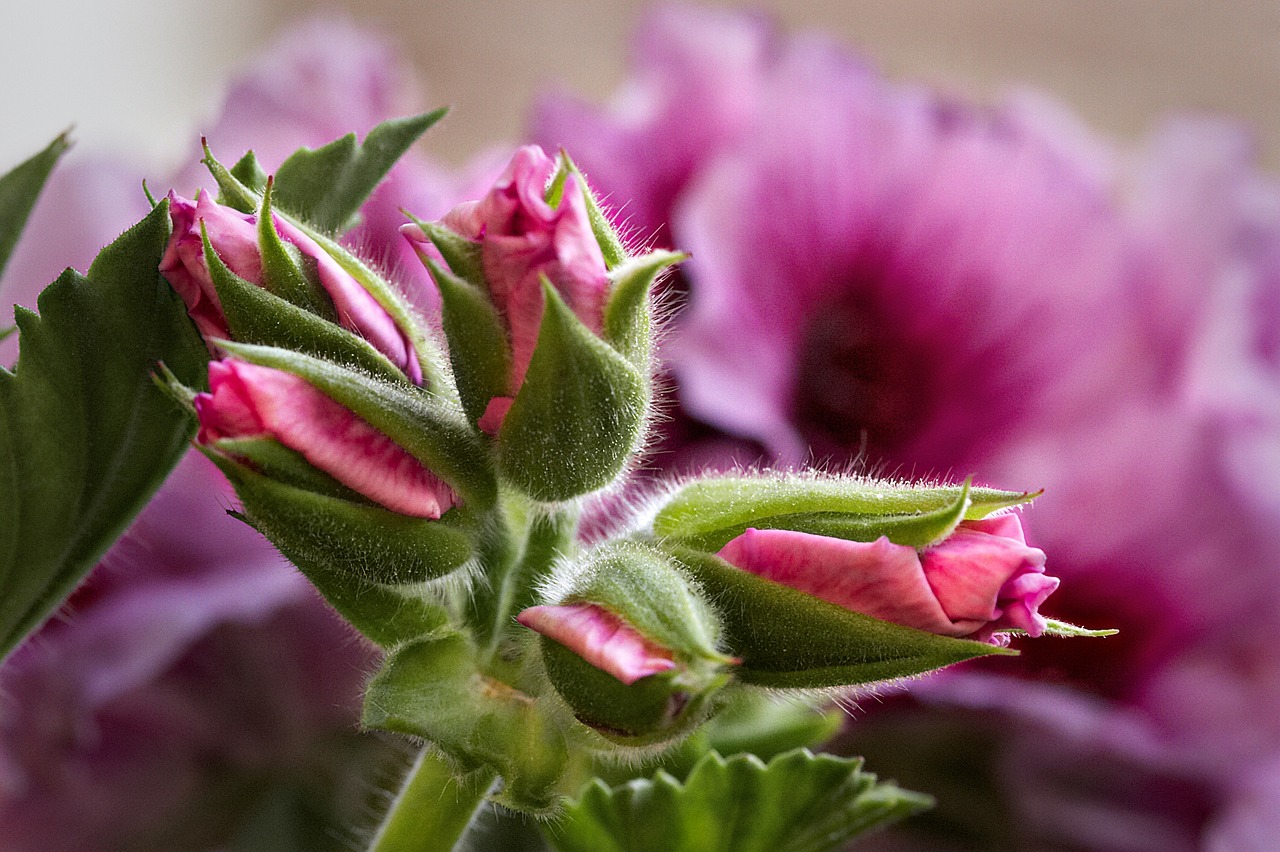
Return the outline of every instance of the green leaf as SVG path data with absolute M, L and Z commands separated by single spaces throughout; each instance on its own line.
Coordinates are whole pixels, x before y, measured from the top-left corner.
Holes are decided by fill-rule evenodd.
M 269 176 L 261 167 L 254 152 L 250 149 L 230 170 L 230 174 L 245 186 L 254 191 L 260 193 L 265 191 Z
M 1118 629 L 1090 629 L 1051 619 L 1047 619 L 1047 625 L 1042 635 L 1069 638 L 1103 638 L 1119 634 Z
M 767 765 L 751 754 L 725 759 L 713 751 L 703 758 L 683 784 L 661 770 L 652 779 L 638 779 L 613 789 L 596 780 L 567 809 L 562 819 L 551 825 L 544 832 L 550 843 L 562 852 L 704 852 L 708 850 L 732 850 L 736 852 L 825 852 L 840 849 L 851 839 L 931 806 L 931 799 L 878 781 L 874 775 L 863 772 L 861 759 L 816 755 L 802 748 L 776 757 Z
M 0 177 L 0 274 L 2 274 L 37 199 L 55 164 L 70 145 L 69 136 L 65 133 L 60 135 L 43 150 Z
M 535 350 L 524 382 L 504 420 L 499 437 L 499 461 L 503 472 L 511 482 L 535 499 L 547 502 L 568 500 L 605 487 L 622 474 L 638 443 L 648 403 L 648 387 L 644 376 L 601 339 L 595 336 L 570 310 L 544 276 L 545 308 Z
M 68 269 L 38 297 L 40 315 L 17 309 L 22 348 L 14 373 L 0 368 L 0 519 L 0 654 L 6 654 L 60 604 L 130 522 L 181 456 L 193 429 L 191 419 L 152 382 L 150 374 L 160 359 L 187 385 L 202 386 L 207 352 L 182 303 L 157 270 L 169 233 L 168 204 L 162 202 L 142 221 L 101 252 L 85 276 Z
M 442 108 L 422 115 L 390 120 L 375 126 L 361 143 L 351 134 L 317 149 L 300 149 L 285 160 L 276 173 L 277 202 L 281 208 L 293 213 L 326 232 L 337 233 L 349 228 L 360 207 L 395 163 L 422 134 L 444 116 L 447 110 Z
M 910 485 L 855 477 L 839 477 L 769 472 L 757 475 L 723 476 L 697 480 L 682 486 L 654 518 L 653 530 L 656 535 L 681 540 L 692 540 L 734 528 L 759 527 L 771 518 L 797 515 L 908 516 L 945 509 L 954 504 L 968 488 L 969 502 L 963 519 L 980 519 L 999 509 L 1027 503 L 1040 492 L 1012 492 L 978 487 Z
M 680 549 L 675 553 L 714 602 L 722 617 L 726 644 L 730 652 L 742 658 L 735 675 L 743 683 L 774 688 L 821 688 L 859 685 L 912 676 L 984 655 L 1009 655 L 1017 652 L 982 642 L 946 637 L 876 619 L 844 608 L 736 568 L 716 556 Z

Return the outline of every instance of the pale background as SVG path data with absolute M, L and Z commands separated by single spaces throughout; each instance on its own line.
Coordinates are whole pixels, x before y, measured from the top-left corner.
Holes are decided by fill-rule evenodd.
M 340 0 L 336 2 L 213 0 L 0 0 L 0 169 L 10 166 L 74 122 L 80 147 L 123 154 L 158 170 L 185 153 L 216 106 L 224 79 L 292 19 L 324 10 L 340 10 L 391 32 L 420 73 L 429 104 L 453 104 L 451 119 L 431 135 L 431 152 L 458 163 L 476 146 L 517 139 L 534 92 L 554 83 L 602 100 L 623 76 L 628 33 L 647 3 L 624 0 L 525 2 L 518 0 Z M 1097 128 L 1122 141 L 1139 136 L 1158 116 L 1171 110 L 1206 109 L 1235 116 L 1256 126 L 1264 164 L 1280 166 L 1280 0 L 766 0 L 748 5 L 770 9 L 790 28 L 821 26 L 863 50 L 894 77 L 919 79 L 990 98 L 1011 84 L 1031 83 L 1065 100 Z

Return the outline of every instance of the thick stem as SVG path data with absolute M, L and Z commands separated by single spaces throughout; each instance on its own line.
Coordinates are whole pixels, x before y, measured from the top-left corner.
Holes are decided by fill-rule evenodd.
M 434 748 L 426 746 L 419 755 L 368 848 L 368 852 L 449 852 L 463 834 L 496 777 L 493 773 L 483 771 L 472 773 L 460 780 Z
M 578 516 L 576 507 L 533 516 L 527 527 L 527 535 L 520 557 L 507 563 L 504 570 L 490 574 L 492 586 L 483 602 L 484 610 L 473 622 L 482 633 L 481 658 L 491 663 L 498 653 L 504 636 L 511 628 L 515 614 L 534 603 L 534 592 L 537 585 L 549 572 L 554 561 L 572 547 Z

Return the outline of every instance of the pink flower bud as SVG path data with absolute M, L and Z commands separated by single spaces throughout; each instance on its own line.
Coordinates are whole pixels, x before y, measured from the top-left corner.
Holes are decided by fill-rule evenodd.
M 589 221 L 584 188 L 575 174 L 568 175 L 559 205 L 553 208 L 545 199 L 545 191 L 557 165 L 537 145 L 519 148 L 507 167 L 484 198 L 458 205 L 443 218 L 444 226 L 480 244 L 482 268 L 493 304 L 506 322 L 512 349 L 511 398 L 517 393 L 525 377 L 537 341 L 544 304 L 541 277 L 546 276 L 575 315 L 596 334 L 602 333 L 605 298 L 609 281 L 606 263 Z M 480 424 L 487 431 L 496 431 L 510 404 L 497 397 Z M 418 226 L 410 224 L 401 229 L 410 242 L 429 245 L 430 241 Z
M 718 555 L 734 566 L 864 615 L 942 635 L 987 640 L 1001 630 L 1019 629 L 1037 637 L 1047 625 L 1037 609 L 1060 582 L 1044 573 L 1045 553 L 1026 545 L 1018 515 L 1007 514 L 964 523 L 943 541 L 918 551 L 910 546 L 894 544 L 884 537 L 872 542 L 860 542 L 794 531 L 749 529 L 723 546 Z
M 159 268 L 182 298 L 204 337 L 228 338 L 229 332 L 204 254 L 200 228 L 202 221 L 214 250 L 232 272 L 253 284 L 263 285 L 262 265 L 257 233 L 257 217 L 217 204 L 202 190 L 194 203 L 171 192 L 169 196 L 173 232 Z M 280 238 L 298 249 L 304 259 L 314 264 L 314 275 L 333 303 L 341 325 L 369 342 L 419 385 L 424 379 L 412 343 L 386 310 L 337 260 L 294 224 L 273 214 L 273 223 Z
M 459 501 L 454 493 L 418 460 L 359 417 L 300 378 L 283 371 L 229 359 L 209 363 L 210 392 L 195 395 L 194 402 L 200 425 L 197 441 L 204 445 L 223 439 L 268 437 L 301 454 L 309 463 L 360 494 L 393 511 L 422 518 L 437 518 Z
M 630 685 L 644 677 L 673 669 L 676 665 L 671 651 L 651 642 L 611 612 L 594 604 L 582 603 L 557 606 L 535 606 L 524 610 L 516 617 L 519 623 L 563 645 L 592 665 L 608 673 L 624 684 Z

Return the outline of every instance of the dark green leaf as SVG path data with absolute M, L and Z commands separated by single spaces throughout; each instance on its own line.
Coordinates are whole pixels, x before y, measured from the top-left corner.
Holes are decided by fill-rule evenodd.
M 14 373 L 0 369 L 0 525 L 0 655 L 8 652 L 65 598 L 138 512 L 185 450 L 193 423 L 152 381 L 150 374 L 160 359 L 187 385 L 202 386 L 207 351 L 181 303 L 157 269 L 169 232 L 168 204 L 162 202 L 141 222 L 101 252 L 85 277 L 69 269 L 39 296 L 40 315 L 17 309 L 22 350 Z
M 39 194 L 55 164 L 71 144 L 65 132 L 43 150 L 0 177 L 0 274 L 2 274 Z
M 550 843 L 563 852 L 704 852 L 711 849 L 738 852 L 825 852 L 838 849 L 853 838 L 931 806 L 931 799 L 877 781 L 875 776 L 861 771 L 861 760 L 814 754 L 802 749 L 777 756 L 767 765 L 751 754 L 724 759 L 713 751 L 701 760 L 683 784 L 664 772 L 611 789 L 596 780 L 570 805 L 562 818 L 544 830 Z
M 386 121 L 373 128 L 360 144 L 352 134 L 317 149 L 301 149 L 285 160 L 276 173 L 276 193 L 279 206 L 324 231 L 336 233 L 347 229 L 361 206 L 394 164 L 422 134 L 444 116 L 446 109 L 439 109 L 422 115 Z

